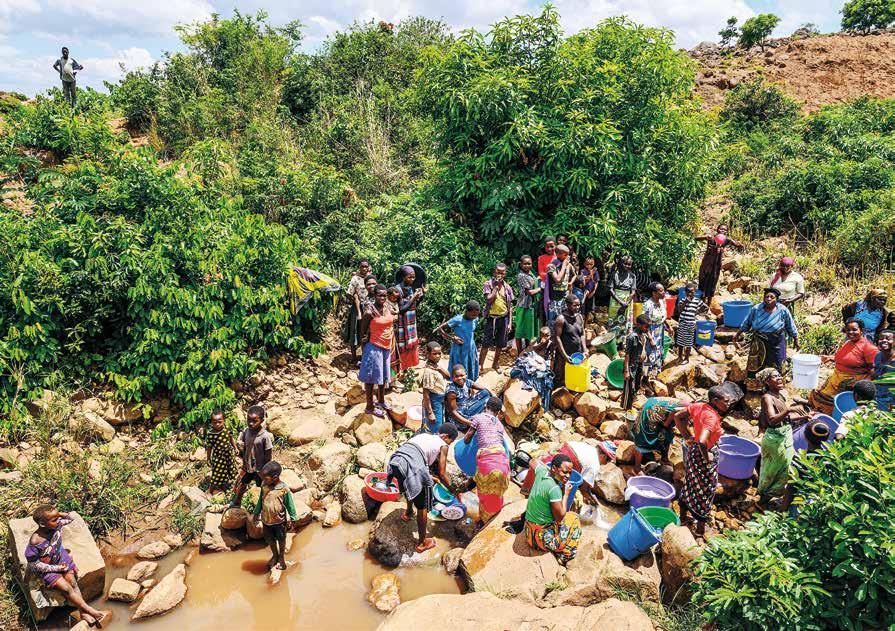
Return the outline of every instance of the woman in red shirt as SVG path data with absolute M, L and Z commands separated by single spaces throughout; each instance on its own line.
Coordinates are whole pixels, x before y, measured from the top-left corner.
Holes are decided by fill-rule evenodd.
M 381 284 L 375 286 L 373 302 L 368 304 L 363 316 L 361 327 L 362 338 L 364 342 L 363 352 L 358 377 L 365 384 L 366 396 L 366 404 L 365 413 L 382 417 L 386 406 L 384 398 L 385 386 L 389 383 L 391 375 L 390 369 L 391 351 L 394 340 L 394 325 L 396 314 L 386 305 L 387 295 L 387 288 Z M 377 386 L 377 404 L 374 408 L 373 397 L 373 386 Z
M 821 387 L 811 392 L 809 402 L 814 409 L 825 414 L 831 414 L 834 407 L 834 399 L 837 394 L 851 389 L 857 381 L 873 378 L 874 361 L 879 349 L 864 336 L 864 323 L 856 318 L 851 318 L 846 322 L 844 330 L 847 338 L 833 356 L 825 355 L 820 358 L 826 362 L 833 360 L 835 364 L 834 371 Z

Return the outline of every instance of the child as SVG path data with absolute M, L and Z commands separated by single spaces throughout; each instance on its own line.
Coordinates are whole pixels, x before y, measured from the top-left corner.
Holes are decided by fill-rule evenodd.
M 587 293 L 586 284 L 586 277 L 580 274 L 574 278 L 572 285 L 571 294 L 578 298 L 581 302 L 583 307 Z
M 259 472 L 272 459 L 273 437 L 263 426 L 265 410 L 261 405 L 254 405 L 247 410 L 247 427 L 240 432 L 237 442 L 238 451 L 242 462 L 235 491 L 235 496 L 231 504 L 233 507 L 239 506 L 249 483 L 254 481 L 259 488 L 263 483 Z
M 621 401 L 623 410 L 628 411 L 633 407 L 634 400 L 643 380 L 645 363 L 647 358 L 648 344 L 647 338 L 650 325 L 650 321 L 643 313 L 636 317 L 634 330 L 627 337 L 625 341 L 624 380 L 623 394 Z
M 372 304 L 373 302 L 375 288 L 378 283 L 377 278 L 372 274 L 370 274 L 365 278 L 364 283 L 366 294 L 366 298 L 362 301 L 361 308 L 362 309 L 361 318 L 368 306 Z
M 474 381 L 478 378 L 479 370 L 478 356 L 475 344 L 474 335 L 481 309 L 477 301 L 471 300 L 466 305 L 464 314 L 456 315 L 436 328 L 433 334 L 439 334 L 452 341 L 449 360 L 448 373 L 453 374 L 455 364 L 463 365 L 468 378 Z M 451 331 L 450 338 L 444 330 L 447 326 Z
M 231 488 L 237 472 L 235 457 L 236 445 L 231 433 L 225 428 L 225 418 L 222 410 L 217 409 L 212 412 L 211 421 L 211 428 L 207 432 L 205 438 L 205 445 L 207 460 L 211 470 L 211 477 L 209 489 L 212 493 L 216 490 L 227 491 Z
M 840 424 L 835 433 L 835 439 L 838 440 L 844 437 L 849 431 L 848 425 L 856 415 L 866 410 L 867 404 L 875 400 L 876 396 L 876 386 L 872 381 L 866 380 L 859 380 L 853 385 L 852 389 L 853 397 L 856 403 L 856 407 L 844 413 L 840 420 Z
M 343 332 L 344 341 L 349 345 L 353 363 L 357 364 L 357 349 L 360 344 L 360 326 L 363 313 L 363 304 L 367 296 L 365 279 L 370 274 L 371 268 L 370 263 L 366 260 L 361 260 L 358 265 L 358 270 L 351 276 L 346 292 L 346 296 L 349 302 L 348 313 Z
M 77 567 L 69 553 L 62 544 L 61 528 L 73 521 L 67 513 L 61 513 L 53 505 L 40 505 L 34 511 L 32 515 L 38 527 L 31 537 L 25 551 L 25 556 L 28 563 L 28 571 L 39 576 L 47 587 L 60 591 L 71 604 L 78 608 L 79 615 L 91 626 L 105 628 L 112 619 L 112 611 L 99 611 L 86 603 L 77 582 Z
M 536 307 L 541 289 L 538 279 L 532 272 L 533 262 L 530 256 L 526 255 L 520 258 L 520 271 L 517 275 L 517 285 L 518 293 L 516 307 L 514 311 L 515 317 L 514 333 L 517 355 L 521 355 L 523 348 L 536 339 L 537 322 Z
M 389 297 L 396 298 L 396 291 L 389 292 L 383 285 L 375 285 L 373 302 L 368 305 L 362 320 L 362 335 L 364 344 L 360 368 L 358 372 L 358 378 L 364 385 L 366 402 L 365 413 L 381 417 L 385 417 L 385 411 L 389 408 L 385 401 L 385 388 L 390 383 L 393 364 L 392 360 L 395 334 L 395 322 L 397 318 L 397 308 L 390 307 Z M 377 391 L 377 406 L 373 402 L 374 387 Z
M 600 275 L 596 265 L 596 260 L 594 256 L 587 256 L 584 261 L 584 265 L 579 276 L 583 277 L 585 284 L 585 293 L 583 301 L 583 310 L 585 321 L 587 321 L 588 316 L 595 311 L 596 303 L 596 295 L 597 289 L 600 279 Z
M 422 390 L 423 410 L 425 421 L 421 429 L 433 434 L 437 434 L 444 419 L 444 401 L 447 384 L 446 379 L 450 375 L 441 369 L 438 364 L 442 356 L 442 347 L 438 342 L 432 341 L 426 345 L 426 363 L 421 374 L 420 383 Z
M 688 282 L 685 287 L 685 297 L 677 302 L 675 309 L 675 317 L 678 321 L 679 325 L 675 335 L 675 341 L 678 351 L 678 356 L 682 365 L 689 362 L 691 352 L 695 341 L 696 320 L 698 312 L 705 312 L 708 308 L 702 300 L 696 297 L 696 283 Z
M 498 369 L 501 352 L 507 345 L 509 335 L 512 329 L 512 317 L 514 293 L 510 285 L 506 282 L 507 266 L 503 263 L 498 263 L 495 268 L 491 279 L 484 284 L 483 291 L 485 299 L 485 311 L 484 316 L 485 324 L 482 347 L 479 358 L 480 373 L 483 369 L 489 347 L 494 349 L 493 369 Z
M 544 358 L 547 362 L 548 366 L 551 364 L 553 349 L 553 337 L 550 328 L 546 326 L 540 328 L 538 342 L 530 345 L 528 349 Z
M 261 520 L 265 542 L 269 545 L 272 552 L 272 556 L 267 565 L 269 570 L 275 567 L 280 570 L 286 570 L 285 551 L 286 533 L 297 520 L 297 516 L 292 493 L 286 484 L 279 479 L 283 469 L 277 461 L 270 461 L 261 470 L 261 475 L 263 482 L 258 500 L 253 512 L 254 518 Z

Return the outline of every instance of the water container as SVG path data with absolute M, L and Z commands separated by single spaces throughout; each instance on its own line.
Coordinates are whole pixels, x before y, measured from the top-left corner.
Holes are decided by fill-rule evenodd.
M 737 436 L 732 435 L 723 437 L 719 444 L 718 474 L 737 480 L 744 480 L 750 478 L 753 474 L 760 451 L 760 446 L 753 441 Z
M 458 439 L 453 442 L 454 456 L 458 466 L 464 474 L 470 477 L 474 476 L 476 472 L 476 459 L 478 448 L 477 435 L 473 434 L 471 441 L 467 444 L 464 439 L 458 436 Z M 504 439 L 504 447 L 509 458 L 513 449 L 512 444 L 505 434 Z
M 680 287 L 677 291 L 677 300 L 680 301 L 685 299 L 686 295 L 686 286 Z M 695 296 L 698 300 L 704 295 L 702 290 L 696 289 L 695 292 Z
M 734 300 L 722 302 L 723 314 L 723 320 L 724 326 L 728 327 L 737 328 L 741 326 L 748 316 L 749 312 L 753 306 L 751 302 L 746 300 Z
M 618 522 L 611 528 L 608 534 L 608 543 L 613 552 L 626 561 L 631 561 L 647 551 L 661 541 L 663 528 L 671 523 L 680 524 L 677 516 L 672 510 L 661 507 L 645 507 L 638 509 L 632 509 Z
M 678 516 L 674 511 L 669 508 L 653 506 L 650 506 L 637 509 L 637 511 L 646 522 L 655 529 L 662 532 L 668 525 L 673 524 L 679 527 L 680 521 Z
M 839 423 L 830 416 L 822 414 L 817 414 L 807 423 L 794 430 L 793 435 L 793 441 L 795 450 L 808 451 L 808 443 L 805 434 L 809 425 L 817 421 L 822 422 L 830 429 L 827 441 L 831 441 L 839 427 Z
M 605 377 L 609 384 L 615 388 L 622 388 L 624 385 L 624 359 L 620 358 L 612 361 L 607 367 Z
M 572 487 L 567 501 L 566 510 L 570 510 L 573 503 L 575 495 L 579 487 L 580 487 L 584 480 L 581 474 L 577 471 L 573 470 L 570 475 L 569 482 Z
M 850 390 L 846 392 L 841 392 L 834 397 L 834 409 L 832 414 L 833 420 L 840 421 L 844 413 L 854 409 L 857 407 L 853 394 Z
M 713 346 L 717 324 L 712 321 L 702 320 L 696 322 L 695 341 L 695 346 Z
M 643 302 L 633 302 L 633 318 L 635 319 L 643 313 Z
M 675 494 L 675 488 L 666 481 L 650 476 L 641 475 L 632 477 L 628 480 L 625 494 L 632 508 L 638 508 L 651 506 L 662 507 L 668 507 Z
M 822 362 L 819 356 L 811 354 L 795 354 L 792 361 L 793 380 L 792 382 L 794 387 L 802 389 L 812 389 L 817 388 L 820 368 Z
M 677 297 L 673 295 L 666 295 L 665 299 L 667 316 L 669 319 L 674 317 L 675 306 L 677 301 Z
M 589 380 L 591 368 L 588 363 L 583 363 L 577 364 L 567 363 L 565 367 L 565 386 L 569 391 L 582 393 L 588 391 L 589 387 Z

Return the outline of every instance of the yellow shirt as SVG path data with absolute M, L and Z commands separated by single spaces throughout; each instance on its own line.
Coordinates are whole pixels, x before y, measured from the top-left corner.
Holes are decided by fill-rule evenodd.
M 493 302 L 490 309 L 489 314 L 490 317 L 495 317 L 506 316 L 508 312 L 508 308 L 505 300 L 502 295 L 498 292 L 497 296 Z

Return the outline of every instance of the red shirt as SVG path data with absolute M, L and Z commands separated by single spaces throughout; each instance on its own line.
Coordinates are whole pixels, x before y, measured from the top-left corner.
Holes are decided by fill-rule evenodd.
M 554 254 L 542 254 L 537 258 L 538 272 L 539 276 L 542 283 L 545 281 L 546 277 L 547 268 L 552 261 L 556 258 Z
M 720 414 L 707 402 L 688 404 L 687 409 L 693 423 L 693 432 L 694 438 L 698 441 L 703 431 L 708 429 L 709 435 L 707 446 L 710 450 L 715 445 L 723 434 Z
M 370 342 L 374 345 L 384 349 L 391 349 L 394 333 L 394 324 L 395 316 L 387 306 L 383 306 L 384 312 L 378 316 L 375 306 L 372 310 L 373 316 L 369 325 Z
M 857 342 L 847 341 L 837 350 L 834 357 L 836 369 L 843 373 L 870 377 L 873 371 L 874 361 L 879 349 L 863 336 Z

